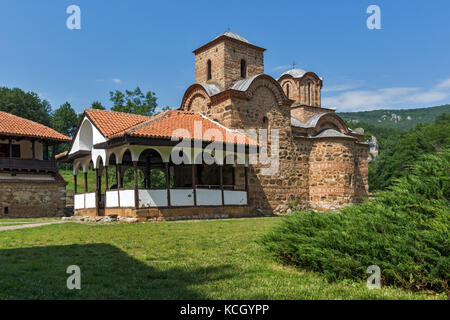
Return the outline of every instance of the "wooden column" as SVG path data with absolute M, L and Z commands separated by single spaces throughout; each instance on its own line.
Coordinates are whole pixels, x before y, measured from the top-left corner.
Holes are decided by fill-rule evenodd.
M 249 203 L 249 197 L 248 188 L 249 190 L 248 185 L 248 167 L 246 166 L 244 166 L 245 185 L 245 188 L 247 200 L 247 206 Z
M 88 191 L 88 179 L 87 177 L 88 173 L 86 172 L 84 172 L 84 186 L 85 188 L 84 193 L 87 193 Z
M 137 161 L 133 161 L 134 173 L 134 196 L 135 208 L 138 209 L 139 203 L 138 186 L 138 165 L 137 167 L 138 162 Z
M 72 175 L 74 176 L 74 194 L 77 194 L 77 174 Z
M 120 165 L 118 164 L 116 164 L 116 181 L 118 196 L 118 205 L 120 208 L 120 183 L 121 179 L 120 174 Z
M 99 180 L 99 170 L 97 167 L 95 170 L 95 171 L 96 191 L 95 189 L 96 203 L 96 209 L 98 210 L 99 209 L 100 197 Z M 98 215 L 98 211 L 97 211 L 97 215 Z
M 31 141 L 32 145 L 32 159 L 35 159 L 36 158 L 35 153 L 35 140 L 33 140 Z
M 55 160 L 56 152 L 56 147 L 54 144 L 52 147 L 52 155 L 51 160 Z
M 223 165 L 220 165 L 220 175 L 219 173 L 220 179 L 220 185 L 222 201 L 222 206 L 224 206 L 224 195 L 223 178 Z
M 165 164 L 165 169 L 166 185 L 167 193 L 168 207 L 172 206 L 171 205 L 170 192 L 170 175 L 169 164 L 167 161 Z
M 9 158 L 12 158 L 12 151 L 13 153 L 12 148 L 12 139 L 10 138 L 8 139 L 9 149 Z
M 106 166 L 104 167 L 105 179 L 105 197 L 106 195 L 106 191 L 108 191 L 108 166 Z
M 196 185 L 196 165 L 194 164 L 191 165 L 192 169 L 192 184 L 193 190 L 194 202 L 194 206 L 197 206 L 197 202 Z

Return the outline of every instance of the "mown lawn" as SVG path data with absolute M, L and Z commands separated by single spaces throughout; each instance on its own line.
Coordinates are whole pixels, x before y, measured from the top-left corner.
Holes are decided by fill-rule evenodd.
M 255 218 L 246 219 L 124 224 L 119 223 L 101 224 L 68 223 L 25 229 L 0 232 L 0 299 L 418 299 L 437 298 L 431 295 L 414 293 L 392 288 L 383 288 L 379 290 L 367 290 L 364 282 L 358 283 L 348 282 L 328 283 L 318 273 L 300 272 L 293 267 L 279 265 L 257 241 L 278 222 L 281 218 Z M 78 265 L 81 269 L 81 290 L 67 290 L 66 285 L 68 265 Z

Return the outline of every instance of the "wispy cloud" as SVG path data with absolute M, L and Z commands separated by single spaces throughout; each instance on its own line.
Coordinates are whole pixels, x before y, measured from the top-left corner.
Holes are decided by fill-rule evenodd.
M 336 85 L 329 85 L 331 86 L 326 85 L 323 87 L 322 92 L 334 92 L 350 90 L 355 89 L 362 86 L 364 82 L 363 80 L 359 80 L 357 81 L 356 81 L 348 83 Z
M 281 66 L 277 66 L 273 68 L 273 71 L 277 71 L 286 70 L 290 69 L 292 66 L 288 65 L 279 65 Z
M 432 88 L 402 87 L 397 87 L 385 88 L 374 90 L 358 90 L 346 91 L 334 96 L 323 97 L 322 102 L 324 107 L 334 107 L 341 111 L 355 111 L 370 110 L 390 107 L 395 105 L 411 103 L 432 103 L 440 101 L 450 97 L 450 77 L 440 82 Z
M 121 83 L 121 79 L 117 78 L 113 78 L 112 81 L 117 84 Z

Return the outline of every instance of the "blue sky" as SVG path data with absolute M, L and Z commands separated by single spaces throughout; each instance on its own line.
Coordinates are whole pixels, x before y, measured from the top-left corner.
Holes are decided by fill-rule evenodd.
M 267 48 L 265 55 L 265 73 L 277 77 L 295 61 L 300 68 L 315 72 L 324 79 L 323 105 L 342 111 L 353 111 L 386 108 L 407 108 L 431 106 L 450 103 L 450 0 L 420 1 L 365 1 L 361 0 L 329 1 L 198 1 L 52 0 L 29 1 L 23 0 L 0 0 L 0 86 L 16 87 L 35 92 L 49 101 L 54 109 L 68 100 L 79 113 L 96 99 L 109 107 L 109 91 L 131 89 L 140 86 L 143 91 L 155 91 L 160 106 L 179 107 L 185 89 L 194 82 L 194 57 L 192 51 L 229 28 L 255 44 Z M 66 7 L 76 3 L 81 9 L 81 30 L 68 30 L 66 26 Z M 376 3 L 381 9 L 381 30 L 370 30 L 366 27 L 367 7 Z

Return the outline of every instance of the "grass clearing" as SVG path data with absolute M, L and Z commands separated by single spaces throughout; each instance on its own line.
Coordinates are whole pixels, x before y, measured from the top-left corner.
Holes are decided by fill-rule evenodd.
M 251 218 L 245 219 L 125 224 L 120 223 L 100 224 L 69 223 L 32 228 L 0 232 L 0 299 L 430 299 L 443 297 L 385 287 L 380 290 L 368 290 L 363 282 L 345 281 L 330 283 L 316 273 L 298 271 L 295 267 L 283 266 L 272 259 L 259 243 L 260 238 L 279 222 L 281 218 Z M 78 265 L 81 269 L 81 290 L 67 290 L 66 285 L 68 265 Z

